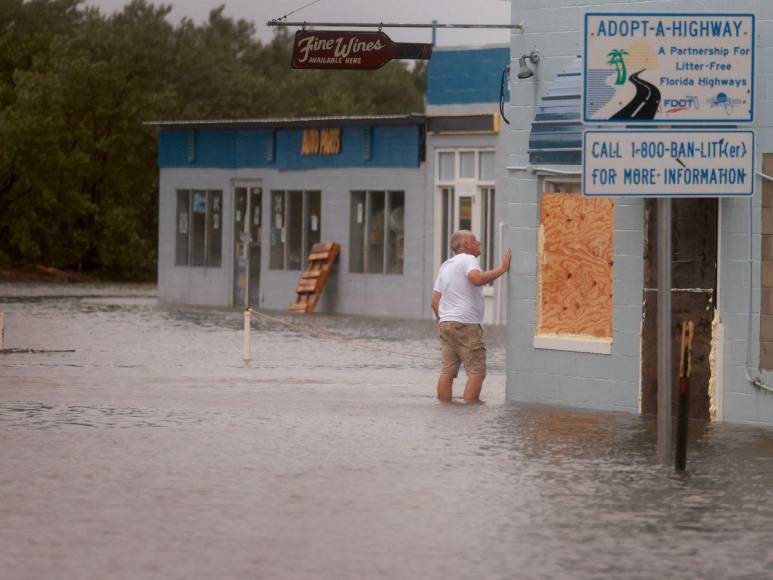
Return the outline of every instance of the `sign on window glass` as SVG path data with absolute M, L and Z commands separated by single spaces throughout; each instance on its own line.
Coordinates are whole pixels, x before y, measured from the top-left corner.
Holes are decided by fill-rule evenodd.
M 194 213 L 206 213 L 206 196 L 204 192 L 194 192 L 193 196 L 192 207 Z

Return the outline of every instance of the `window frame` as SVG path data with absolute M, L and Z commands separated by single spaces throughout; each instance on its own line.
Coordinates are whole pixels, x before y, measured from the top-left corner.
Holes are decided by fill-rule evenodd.
M 223 228 L 224 201 L 223 190 L 196 188 L 182 188 L 174 190 L 176 194 L 175 229 L 175 267 L 204 268 L 222 268 Z M 195 231 L 193 225 L 193 205 L 194 193 L 204 193 L 203 264 L 193 264 L 194 238 Z M 186 232 L 181 232 L 181 196 L 187 197 L 187 201 L 184 205 L 186 210 Z M 182 239 L 186 240 L 185 250 L 181 251 L 180 244 Z M 217 236 L 213 235 L 216 230 L 218 232 Z
M 406 199 L 405 190 L 370 190 L 358 189 L 350 191 L 349 215 L 350 243 L 350 248 L 354 246 L 353 229 L 356 226 L 362 230 L 362 247 L 358 248 L 362 263 L 355 268 L 353 260 L 354 253 L 349 251 L 349 274 L 356 274 L 392 276 L 402 276 L 405 272 L 404 246 L 405 230 L 403 225 L 403 257 L 400 261 L 399 271 L 390 272 L 389 267 L 391 254 L 389 240 L 389 226 L 388 222 L 393 206 L 394 198 L 401 195 L 403 211 L 405 213 Z M 371 230 L 371 212 L 374 194 L 384 195 L 384 222 L 382 230 L 383 241 L 383 252 L 381 258 L 381 271 L 369 271 L 369 234 Z M 355 196 L 364 196 L 363 221 L 361 225 L 356 222 Z M 397 251 L 397 244 L 395 244 L 395 251 Z
M 270 192 L 269 211 L 271 218 L 269 238 L 269 270 L 276 271 L 303 271 L 311 249 L 310 241 L 313 222 L 312 218 L 310 196 L 317 194 L 319 200 L 318 207 L 317 231 L 320 239 L 322 230 L 322 191 L 318 189 L 303 190 L 295 189 L 272 189 Z M 290 228 L 294 226 L 300 227 L 301 252 L 300 263 L 298 267 L 289 267 L 290 241 Z M 290 206 L 290 196 L 301 194 L 301 211 L 299 224 L 291 223 Z M 281 267 L 276 266 L 274 262 L 274 232 L 277 230 L 281 231 L 280 236 L 283 241 Z M 282 224 L 280 228 L 275 227 L 275 201 L 277 195 L 282 197 Z

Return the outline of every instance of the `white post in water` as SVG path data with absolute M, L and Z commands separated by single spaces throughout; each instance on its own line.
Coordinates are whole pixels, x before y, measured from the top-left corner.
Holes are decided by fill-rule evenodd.
M 244 359 L 245 367 L 249 365 L 251 361 L 251 314 L 249 309 L 245 309 L 244 314 L 244 337 L 243 341 L 244 347 Z
M 4 322 L 4 316 L 5 316 L 3 312 L 0 312 L 0 349 L 1 351 L 4 347 L 4 335 L 5 331 Z

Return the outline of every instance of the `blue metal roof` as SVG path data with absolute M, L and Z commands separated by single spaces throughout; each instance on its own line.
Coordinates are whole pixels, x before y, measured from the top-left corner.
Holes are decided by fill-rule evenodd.
M 581 119 L 582 60 L 579 56 L 574 62 L 558 75 L 540 101 L 531 129 L 528 152 L 530 164 L 582 165 L 582 135 L 583 127 Z

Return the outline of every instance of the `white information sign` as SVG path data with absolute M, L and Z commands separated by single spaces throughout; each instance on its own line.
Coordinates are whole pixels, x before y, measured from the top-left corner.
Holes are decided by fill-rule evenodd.
M 590 196 L 697 197 L 752 196 L 754 188 L 754 131 L 748 130 L 586 130 L 583 137 L 583 194 Z
M 736 123 L 753 121 L 755 21 L 754 14 L 658 13 L 589 13 L 585 16 L 583 94 L 583 118 L 585 122 L 608 123 Z

